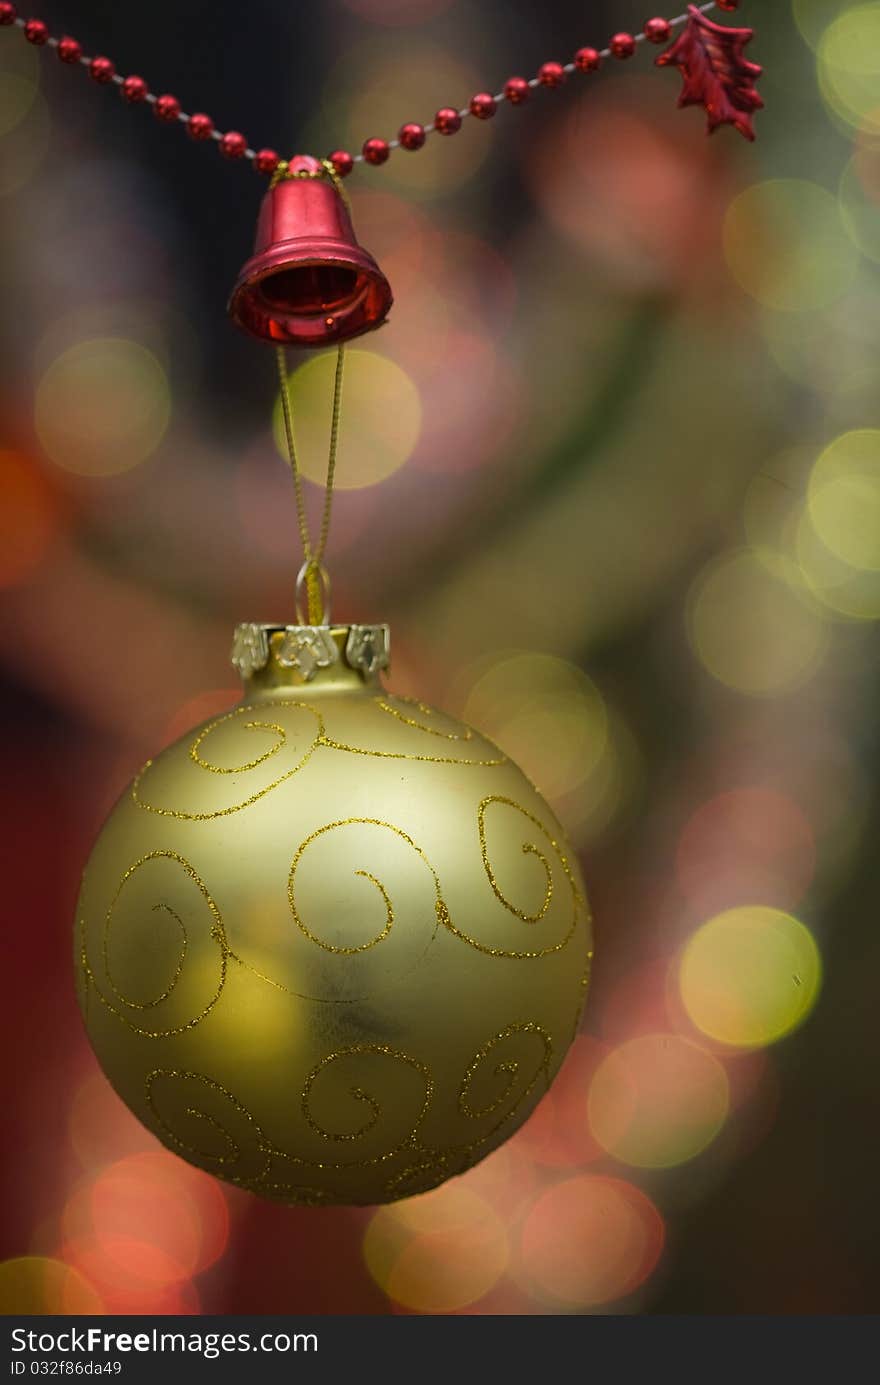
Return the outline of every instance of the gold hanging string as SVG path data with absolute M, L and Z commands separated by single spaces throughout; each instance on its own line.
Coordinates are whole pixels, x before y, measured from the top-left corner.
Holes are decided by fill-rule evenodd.
M 298 525 L 304 560 L 301 577 L 305 584 L 309 625 L 323 624 L 327 617 L 329 583 L 323 562 L 329 535 L 338 444 L 344 365 L 344 344 L 340 343 L 337 352 L 325 496 L 317 547 L 313 548 L 309 531 L 302 480 L 296 448 L 285 352 L 283 345 L 277 344 L 276 353 L 286 440 L 294 485 Z M 322 159 L 318 168 L 292 171 L 287 160 L 279 162 L 270 182 L 270 190 L 282 181 L 295 178 L 328 178 L 346 207 L 350 211 L 349 199 L 338 174 L 330 159 Z
M 309 530 L 302 479 L 296 446 L 285 351 L 283 345 L 277 344 L 276 350 L 283 418 L 290 465 L 293 478 L 298 526 L 304 558 L 303 572 L 306 591 L 309 625 L 324 624 L 327 614 L 327 580 L 323 562 L 329 536 L 338 445 L 345 353 L 344 343 L 338 343 L 324 501 L 317 546 L 313 547 Z

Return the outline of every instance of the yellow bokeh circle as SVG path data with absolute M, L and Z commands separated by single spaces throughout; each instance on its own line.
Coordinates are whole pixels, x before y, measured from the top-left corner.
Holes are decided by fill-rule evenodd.
M 98 1293 L 78 1270 L 61 1260 L 43 1256 L 22 1256 L 0 1262 L 0 1312 L 4 1315 L 95 1315 L 103 1313 L 104 1305 Z
M 340 436 L 335 485 L 337 489 L 360 489 L 379 483 L 403 466 L 414 450 L 421 431 L 422 409 L 419 391 L 407 373 L 393 361 L 371 350 L 347 349 L 345 358 L 342 410 L 344 424 Z M 336 358 L 335 351 L 312 356 L 288 377 L 299 466 L 304 476 L 322 487 L 326 476 Z M 289 460 L 280 396 L 274 409 L 274 437 L 280 456 Z
M 794 20 L 804 39 L 815 50 L 830 22 L 842 12 L 852 7 L 852 0 L 792 0 L 792 8 Z
M 686 615 L 689 639 L 696 656 L 708 672 L 721 683 L 737 691 L 755 696 L 769 696 L 784 693 L 805 682 L 818 667 L 828 645 L 828 623 L 800 583 L 799 569 L 781 559 L 773 561 L 770 555 L 741 549 L 714 560 L 700 573 L 689 594 Z
M 601 694 L 590 678 L 572 663 L 552 655 L 510 650 L 486 659 L 471 669 L 472 682 L 463 708 L 463 720 L 478 727 L 516 760 L 551 801 L 584 783 L 599 766 L 607 750 L 610 718 Z
M 376 1211 L 367 1228 L 362 1251 L 370 1275 L 389 1297 L 412 1311 L 427 1313 L 451 1313 L 467 1307 L 489 1293 L 507 1269 L 510 1254 L 508 1232 L 501 1218 L 486 1200 L 462 1184 L 448 1184 L 430 1193 Z
M 829 549 L 851 567 L 880 572 L 880 429 L 863 429 L 848 432 L 834 440 L 819 457 L 811 474 L 808 491 L 808 503 L 811 520 L 817 534 Z
M 845 228 L 837 199 L 819 184 L 799 179 L 773 179 L 751 185 L 735 198 L 728 209 L 724 225 L 724 252 L 730 271 L 742 287 L 763 306 L 782 311 L 802 311 L 827 306 L 844 294 L 854 281 L 859 256 Z
M 880 128 L 880 4 L 872 3 L 855 6 L 838 15 L 825 29 L 818 44 L 817 63 L 820 90 L 827 105 L 840 118 L 851 125 L 876 130 Z
M 171 398 L 166 372 L 155 355 L 137 342 L 123 338 L 87 338 L 64 351 L 48 366 L 37 386 L 35 412 L 36 431 L 46 455 L 61 468 L 80 475 L 98 477 L 129 471 L 150 456 L 160 444 L 170 420 Z
M 854 567 L 832 551 L 816 532 L 809 508 L 805 504 L 797 527 L 795 541 L 797 559 L 802 577 L 815 597 L 835 616 L 854 621 L 877 620 L 880 616 L 880 572 L 871 569 Z
M 799 1026 L 814 1006 L 821 986 L 821 960 L 817 945 L 805 925 L 788 913 L 770 907 L 755 905 L 735 908 L 717 915 L 698 928 L 685 947 L 680 966 L 679 981 L 683 1004 L 696 1027 L 709 1037 L 732 1046 L 750 1048 L 773 1043 Z

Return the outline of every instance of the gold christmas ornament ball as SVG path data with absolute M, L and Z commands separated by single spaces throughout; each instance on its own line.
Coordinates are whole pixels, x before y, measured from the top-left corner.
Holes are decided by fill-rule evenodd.
M 246 684 L 242 705 L 207 722 L 144 766 L 112 812 L 87 864 L 78 905 L 75 954 L 80 1002 L 90 1041 L 106 1076 L 133 1112 L 169 1148 L 200 1168 L 265 1197 L 298 1204 L 376 1204 L 423 1191 L 475 1164 L 516 1130 L 546 1092 L 577 1029 L 591 969 L 590 919 L 578 866 L 549 807 L 519 769 L 479 733 L 420 703 L 386 693 L 379 677 L 388 660 L 386 626 L 239 626 L 232 656 Z

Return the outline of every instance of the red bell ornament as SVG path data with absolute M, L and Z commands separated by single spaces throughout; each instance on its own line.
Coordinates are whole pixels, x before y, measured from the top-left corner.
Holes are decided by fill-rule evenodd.
M 309 156 L 298 156 L 289 162 L 287 175 L 274 182 L 264 198 L 259 216 L 254 254 L 243 267 L 229 300 L 229 314 L 235 323 L 254 336 L 272 342 L 308 348 L 337 344 L 378 327 L 383 323 L 393 302 L 390 285 L 373 257 L 357 243 L 348 209 L 339 188 L 323 164 Z

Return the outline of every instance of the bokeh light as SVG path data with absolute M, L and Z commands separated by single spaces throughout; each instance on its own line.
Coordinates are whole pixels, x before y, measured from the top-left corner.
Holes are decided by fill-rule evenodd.
M 607 1045 L 590 1034 L 582 1033 L 577 1035 L 550 1089 L 543 1097 L 531 1115 L 514 1137 L 513 1146 L 526 1154 L 539 1165 L 554 1168 L 583 1166 L 594 1162 L 604 1154 L 590 1127 L 587 1098 L 595 1072 L 610 1051 Z
M 421 427 L 422 411 L 418 389 L 408 375 L 393 361 L 374 352 L 361 349 L 346 350 L 343 395 L 345 427 L 339 446 L 335 485 L 342 490 L 372 486 L 386 479 L 406 463 L 416 445 Z M 295 425 L 295 438 L 300 470 L 305 477 L 323 487 L 326 475 L 336 355 L 335 351 L 314 355 L 288 377 Z M 289 459 L 280 397 L 275 406 L 274 433 L 277 450 L 286 463 Z
M 752 185 L 735 198 L 728 210 L 724 226 L 724 245 L 727 262 L 734 277 L 751 296 L 772 309 L 799 312 L 827 305 L 844 294 L 853 282 L 859 257 L 843 223 L 837 199 L 819 184 L 797 179 L 774 179 Z
M 378 1210 L 372 1217 L 364 1237 L 364 1258 L 371 1275 L 389 1297 L 409 1309 L 423 1313 L 447 1313 L 460 1310 L 482 1298 L 498 1282 L 507 1267 L 509 1256 L 509 1237 L 503 1221 L 483 1197 L 455 1181 L 428 1193 Z
M 568 835 L 577 847 L 598 840 L 624 814 L 638 787 L 642 768 L 638 745 L 619 709 L 607 705 L 596 685 L 575 664 L 553 655 L 504 649 L 477 660 L 456 675 L 450 694 L 463 719 L 494 741 L 521 766 L 566 823 Z
M 876 281 L 863 270 L 848 292 L 834 302 L 812 310 L 795 313 L 765 309 L 761 313 L 760 326 L 772 359 L 788 377 L 820 396 L 824 407 L 832 408 L 837 394 L 844 399 L 860 389 L 860 378 L 869 377 L 864 406 L 870 410 L 870 422 L 874 421 L 873 405 L 876 395 L 869 382 L 878 379 L 878 372 L 866 357 L 864 342 L 872 336 L 872 326 L 880 312 L 880 297 Z
M 728 790 L 701 804 L 687 821 L 679 839 L 675 863 L 677 880 L 688 901 L 702 916 L 710 915 L 726 907 L 758 898 L 778 907 L 792 907 L 800 901 L 812 881 L 816 863 L 815 834 L 805 813 L 792 798 L 773 788 L 757 785 Z
M 98 1170 L 74 1189 L 63 1212 L 62 1227 L 65 1243 L 89 1244 L 126 1277 L 142 1280 L 152 1290 L 180 1284 L 210 1266 L 222 1255 L 228 1239 L 229 1219 L 225 1196 L 218 1182 L 161 1149 L 128 1155 Z
M 860 251 L 874 261 L 880 261 L 880 200 L 877 189 L 877 169 L 880 159 L 876 153 L 870 161 L 864 150 L 852 158 L 845 167 L 841 176 L 839 188 L 839 197 L 843 221 L 846 228 Z
M 551 799 L 576 787 L 595 770 L 604 755 L 608 737 L 608 715 L 602 696 L 591 679 L 573 664 L 554 656 L 513 651 L 485 661 L 488 667 L 475 666 L 473 683 L 465 701 L 462 717 L 507 750 Z
M 590 263 L 626 286 L 626 290 L 658 288 L 685 281 L 710 251 L 716 240 L 728 187 L 723 167 L 714 159 L 696 130 L 682 130 L 669 103 L 650 79 L 628 75 L 579 95 L 575 89 L 528 158 L 525 171 L 537 203 L 552 226 L 566 238 L 560 249 L 570 285 L 580 250 L 589 272 Z M 693 216 L 694 199 L 700 202 L 700 216 Z M 549 276 L 546 265 L 541 272 L 542 288 Z
M 83 1315 L 102 1314 L 105 1305 L 97 1291 L 77 1269 L 61 1260 L 44 1256 L 22 1256 L 0 1262 L 0 1312 L 4 1315 Z
M 31 458 L 20 453 L 0 450 L 0 588 L 22 582 L 48 552 L 61 527 L 61 516 L 58 500 L 45 474 Z
M 812 592 L 835 615 L 855 621 L 871 621 L 880 619 L 880 573 L 872 569 L 857 569 L 832 552 L 816 532 L 809 508 L 804 506 L 796 532 L 796 552 L 801 574 Z
M 853 0 L 792 0 L 791 6 L 796 24 L 807 43 L 816 48 L 827 28 L 830 21 L 846 10 L 852 8 Z
M 853 6 L 843 11 L 824 30 L 818 45 L 818 73 L 821 92 L 830 109 L 847 123 L 880 130 L 880 5 L 872 3 Z
M 632 1293 L 647 1280 L 655 1268 L 663 1248 L 665 1232 L 663 1220 L 651 1200 L 639 1189 L 624 1180 L 588 1173 L 550 1186 L 537 1200 L 523 1226 L 516 1272 L 543 1301 L 558 1311 L 600 1308 Z
M 151 1242 L 141 1242 L 121 1235 L 99 1240 L 87 1238 L 64 1242 L 59 1251 L 59 1258 L 96 1288 L 104 1305 L 104 1312 L 114 1316 L 127 1314 L 190 1315 L 200 1313 L 200 1298 L 195 1283 L 184 1276 L 181 1266 L 160 1247 Z
M 600 1064 L 589 1088 L 589 1119 L 594 1136 L 605 1149 L 623 1163 L 642 1168 L 664 1168 L 687 1162 L 707 1147 L 721 1129 L 729 1108 L 728 1078 L 720 1062 L 703 1048 L 683 1036 L 667 1033 L 641 1034 L 616 1047 Z
M 46 455 L 61 468 L 87 477 L 104 477 L 127 471 L 149 458 L 162 440 L 172 412 L 167 374 L 154 354 L 135 341 L 115 338 L 99 338 L 82 341 L 63 352 L 44 372 L 36 391 L 35 426 Z
M 851 431 L 838 438 L 825 449 L 815 464 L 809 481 L 808 502 L 811 520 L 819 537 L 835 555 L 854 568 L 880 572 L 880 429 Z
M 757 696 L 780 694 L 799 686 L 815 672 L 828 646 L 828 629 L 821 612 L 800 585 L 798 568 L 781 558 L 769 567 L 766 553 L 759 559 L 753 552 L 742 550 L 725 554 L 709 563 L 690 590 L 687 609 L 688 632 L 694 652 L 708 673 L 733 690 Z
M 131 1155 L 112 1164 L 96 1179 L 91 1189 L 90 1202 L 93 1234 L 99 1241 L 125 1237 L 156 1245 L 183 1267 L 185 1278 L 200 1272 L 212 1264 L 223 1254 L 228 1239 L 229 1217 L 223 1189 L 216 1180 L 164 1151 Z
M 821 984 L 820 954 L 810 931 L 797 919 L 781 910 L 753 904 L 728 910 L 707 921 L 693 935 L 684 949 L 680 970 L 681 998 L 695 1026 L 710 1037 L 732 1046 L 746 1048 L 772 1043 L 789 1033 L 804 1021 L 816 1002 Z

